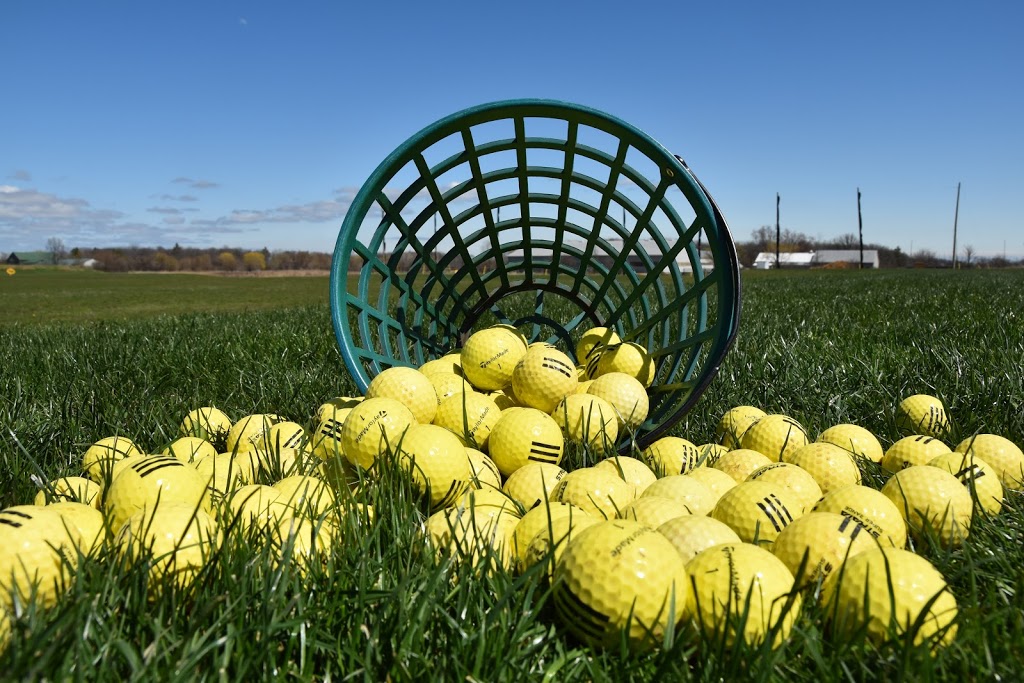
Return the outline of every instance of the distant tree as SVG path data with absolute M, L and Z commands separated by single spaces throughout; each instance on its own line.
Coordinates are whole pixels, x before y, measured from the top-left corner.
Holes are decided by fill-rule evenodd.
M 71 257 L 76 259 L 81 257 L 81 250 L 77 247 L 71 249 L 70 254 Z
M 155 270 L 173 272 L 179 270 L 179 261 L 172 255 L 166 252 L 160 251 L 155 254 L 153 260 Z
M 835 242 L 836 246 L 842 249 L 847 249 L 857 247 L 859 246 L 859 241 L 857 235 L 849 232 L 838 237 Z
M 55 265 L 66 256 L 66 249 L 64 241 L 58 237 L 50 237 L 46 243 L 46 251 L 50 254 L 53 264 Z
M 250 251 L 243 255 L 243 262 L 245 270 L 252 272 L 253 271 L 262 271 L 267 269 L 266 256 L 263 253 Z
M 976 252 L 975 248 L 971 245 L 964 245 L 963 252 L 964 258 L 964 262 L 967 267 L 971 267 L 972 258 L 975 256 Z
M 194 257 L 192 265 L 192 269 L 196 271 L 208 271 L 213 270 L 213 263 L 211 255 L 208 253 L 201 253 Z
M 237 270 L 238 266 L 238 259 L 231 251 L 222 251 L 217 258 L 218 264 L 221 269 L 230 271 Z

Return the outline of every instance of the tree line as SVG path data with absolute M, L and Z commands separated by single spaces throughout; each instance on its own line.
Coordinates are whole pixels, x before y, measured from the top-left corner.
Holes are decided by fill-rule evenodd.
M 74 260 L 95 259 L 95 268 L 110 272 L 145 271 L 184 272 L 254 272 L 272 270 L 329 270 L 331 263 L 332 255 L 327 253 L 289 250 L 272 252 L 265 248 L 259 251 L 227 247 L 201 249 L 176 245 L 171 249 L 138 247 L 73 249 L 67 254 Z

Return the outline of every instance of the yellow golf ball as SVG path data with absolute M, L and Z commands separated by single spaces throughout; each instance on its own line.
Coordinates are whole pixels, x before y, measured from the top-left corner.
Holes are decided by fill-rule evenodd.
M 575 535 L 564 551 L 555 569 L 553 601 L 556 615 L 564 627 L 584 644 L 611 649 L 624 633 L 631 649 L 641 651 L 651 649 L 661 643 L 666 631 L 686 619 L 689 589 L 685 567 L 671 543 L 655 531 L 637 522 L 613 520 L 593 525 Z
M 591 394 L 572 394 L 564 398 L 555 409 L 552 415 L 560 427 L 565 437 L 574 443 L 583 444 L 599 452 L 613 451 L 618 437 L 618 423 L 614 407 L 602 398 Z
M 161 455 L 171 455 L 175 457 L 185 464 L 190 464 L 195 460 L 212 455 L 216 455 L 217 451 L 215 446 L 208 440 L 197 437 L 181 437 L 170 444 L 162 451 Z
M 711 467 L 698 467 L 688 472 L 685 476 L 702 484 L 710 491 L 715 502 L 727 491 L 734 487 L 738 484 L 737 480 L 727 473 Z
M 790 455 L 786 461 L 808 472 L 819 486 L 823 495 L 840 488 L 861 483 L 863 477 L 851 452 L 830 442 L 819 441 L 806 445 Z
M 701 460 L 700 452 L 694 444 L 683 438 L 672 436 L 659 438 L 642 451 L 643 458 L 658 476 L 685 474 L 698 466 Z
M 822 600 L 827 617 L 836 636 L 840 638 L 854 637 L 866 632 L 869 639 L 877 643 L 888 640 L 893 628 L 898 637 L 914 628 L 914 644 L 930 642 L 935 646 L 947 645 L 954 639 L 957 628 L 954 622 L 958 612 L 956 601 L 940 572 L 926 559 L 909 551 L 892 548 L 879 548 L 863 552 L 849 559 L 840 571 L 833 572 L 823 585 Z
M 862 552 L 878 547 L 876 540 L 866 529 L 852 518 L 829 512 L 811 512 L 795 520 L 779 534 L 772 548 L 772 553 L 784 563 L 794 576 L 811 581 L 828 576 L 850 558 Z
M 397 400 L 411 410 L 417 422 L 427 425 L 433 421 L 438 405 L 437 395 L 433 385 L 428 377 L 414 368 L 396 366 L 384 370 L 371 381 L 366 391 L 366 399 L 387 398 Z
M 701 552 L 713 546 L 725 543 L 741 543 L 739 536 L 727 525 L 710 517 L 690 515 L 673 518 L 657 528 L 658 532 L 665 536 L 674 546 L 684 562 L 688 562 Z
M 993 434 L 978 434 L 963 440 L 957 447 L 956 452 L 969 453 L 981 458 L 996 470 L 1001 481 L 1006 489 L 1015 491 L 1024 490 L 1024 453 L 1021 448 L 1005 437 Z
M 802 503 L 791 491 L 781 485 L 760 481 L 746 481 L 727 491 L 719 500 L 709 515 L 726 524 L 736 532 L 745 543 L 770 546 L 786 527 L 802 514 Z
M 362 469 L 370 469 L 380 456 L 390 450 L 394 450 L 407 429 L 417 422 L 410 408 L 395 399 L 381 397 L 367 399 L 353 408 L 346 418 L 342 428 L 342 437 L 341 441 L 343 457 L 354 465 Z
M 880 491 L 889 498 L 903 515 L 911 532 L 920 535 L 929 529 L 935 533 L 942 544 L 947 547 L 959 545 L 968 536 L 972 520 L 973 504 L 970 493 L 954 475 L 941 468 L 921 465 L 909 467 L 895 474 Z
M 226 448 L 226 439 L 233 423 L 226 413 L 213 406 L 207 406 L 192 410 L 184 417 L 179 427 L 179 434 L 183 437 L 197 437 L 209 441 L 217 448 Z
M 63 592 L 69 579 L 60 555 L 68 548 L 70 540 L 60 513 L 51 506 L 15 506 L 0 511 L 0 611 L 13 606 L 12 599 L 16 596 L 20 602 L 27 602 L 34 594 L 37 604 L 44 607 L 53 606 Z
M 741 439 L 741 448 L 758 451 L 774 462 L 785 461 L 790 454 L 809 443 L 809 439 L 803 427 L 794 419 L 788 416 L 779 414 L 774 414 L 763 417 L 751 425 L 744 433 Z
M 884 546 L 903 548 L 907 541 L 907 526 L 901 512 L 891 500 L 879 491 L 863 485 L 851 485 L 830 492 L 823 497 L 812 511 L 832 512 L 851 518 L 860 524 Z
M 692 515 L 687 505 L 677 500 L 661 496 L 643 496 L 634 500 L 619 511 L 616 518 L 637 521 L 655 530 L 664 523 L 677 517 Z
M 723 637 L 728 647 L 741 640 L 755 646 L 764 641 L 768 634 L 775 629 L 772 647 L 779 647 L 787 638 L 801 608 L 800 595 L 794 591 L 794 577 L 784 563 L 766 550 L 746 543 L 724 543 L 703 550 L 685 565 L 692 587 L 689 610 L 693 615 L 695 626 L 705 637 L 717 643 Z
M 597 463 L 594 467 L 610 471 L 635 487 L 638 494 L 642 493 L 647 487 L 657 481 L 657 476 L 642 460 L 625 456 L 612 456 Z
M 102 485 L 109 484 L 114 463 L 127 457 L 144 454 L 128 437 L 114 436 L 100 439 L 87 449 L 82 458 L 82 469 L 86 476 L 93 481 Z
M 997 515 L 1001 510 L 1004 496 L 1002 485 L 995 470 L 981 458 L 972 455 L 960 453 L 949 453 L 938 456 L 929 462 L 929 466 L 941 468 L 951 473 L 965 486 L 978 507 L 984 510 L 988 515 Z
M 504 477 L 509 477 L 518 469 L 531 462 L 559 465 L 563 454 L 564 438 L 558 423 L 551 416 L 532 408 L 521 408 L 516 410 L 504 411 L 491 431 L 488 442 L 488 453 Z
M 446 429 L 432 424 L 418 424 L 409 428 L 399 445 L 399 461 L 402 467 L 408 470 L 421 494 L 428 498 L 432 510 L 450 506 L 469 486 L 471 471 L 464 446 L 456 436 Z
M 758 451 L 747 449 L 736 449 L 723 454 L 714 464 L 711 468 L 725 473 L 731 477 L 737 482 L 743 482 L 756 470 L 773 462 L 769 457 Z
M 522 505 L 524 509 L 529 510 L 546 501 L 556 501 L 554 493 L 561 479 L 567 474 L 565 470 L 552 463 L 533 462 L 525 465 L 517 470 L 505 480 L 502 489 L 508 496 Z
M 193 467 L 189 467 L 173 456 L 148 456 L 137 461 L 119 473 L 110 486 L 106 494 L 105 510 L 111 529 L 118 530 L 134 515 L 140 511 L 174 503 L 178 503 L 209 512 L 210 500 L 205 480 Z
M 478 389 L 484 391 L 494 391 L 510 384 L 514 368 L 526 353 L 528 347 L 520 336 L 507 328 L 493 327 L 473 333 L 467 340 L 461 352 L 462 368 L 467 379 Z
M 822 496 L 822 491 L 813 477 L 805 470 L 793 464 L 780 462 L 763 466 L 755 471 L 748 477 L 748 481 L 762 481 L 786 487 L 801 503 L 800 514 L 814 506 Z
M 950 453 L 950 448 L 943 442 L 933 437 L 919 435 L 906 437 L 895 442 L 886 452 L 881 462 L 882 467 L 889 472 L 894 473 L 915 465 L 926 465 L 937 456 Z
M 166 582 L 173 581 L 180 589 L 190 585 L 212 556 L 220 542 L 220 536 L 216 520 L 204 510 L 182 503 L 173 503 L 141 510 L 130 517 L 122 527 L 115 542 L 120 553 L 136 562 L 149 558 L 151 563 L 149 567 L 150 587 L 159 593 Z
M 762 418 L 767 416 L 766 412 L 756 407 L 743 405 L 732 408 L 721 417 L 716 428 L 716 441 L 730 449 L 740 448 L 740 442 L 743 435 L 750 426 Z
M 590 467 L 574 470 L 561 478 L 552 496 L 553 500 L 573 504 L 593 516 L 614 519 L 621 510 L 636 498 L 635 488 L 614 474 L 605 470 Z
M 881 461 L 884 453 L 882 447 L 877 438 L 868 430 L 857 425 L 843 423 L 833 426 L 827 429 L 819 435 L 817 442 L 831 443 L 855 455 L 877 463 Z
M 689 514 L 702 516 L 708 515 L 717 503 L 720 496 L 713 493 L 705 484 L 687 475 L 672 475 L 657 480 L 642 492 L 641 497 L 654 496 L 671 499 L 685 506 Z
M 34 505 L 41 506 L 64 501 L 68 501 L 84 503 L 98 509 L 101 503 L 102 487 L 91 480 L 81 477 L 62 477 L 51 482 L 44 488 L 38 492 L 34 500 Z
M 625 373 L 611 372 L 592 380 L 586 392 L 602 398 L 614 407 L 619 423 L 619 428 L 634 431 L 647 420 L 649 412 L 649 398 L 645 387 L 639 380 Z
M 275 424 L 285 421 L 279 416 L 274 414 L 258 413 L 244 416 L 231 426 L 226 439 L 226 452 L 234 453 L 256 448 L 264 448 L 268 447 L 266 436 L 269 429 Z
M 474 392 L 466 392 L 455 394 L 443 400 L 437 408 L 434 424 L 444 428 L 459 438 L 465 446 L 487 451 L 490 433 L 501 417 L 501 411 L 491 397 Z
M 550 414 L 562 399 L 575 390 L 578 384 L 575 368 L 571 358 L 553 347 L 540 346 L 529 349 L 515 367 L 512 376 L 512 387 L 515 395 L 523 405 L 534 408 Z
M 471 470 L 471 478 L 469 483 L 472 488 L 479 489 L 486 486 L 501 489 L 502 483 L 501 476 L 496 464 L 485 454 L 473 448 L 466 447 L 465 449 Z
M 944 406 L 940 400 L 932 395 L 918 394 L 903 399 L 897 407 L 897 427 L 905 433 L 910 434 L 919 434 L 939 438 L 945 437 L 950 429 L 950 422 Z
M 639 381 L 645 388 L 649 388 L 653 383 L 656 372 L 656 365 L 654 359 L 643 346 L 633 342 L 627 342 L 603 347 L 596 357 L 596 363 L 592 372 L 588 363 L 588 378 L 595 379 L 607 374 L 615 372 L 625 373 Z
M 603 348 L 609 346 L 621 343 L 621 339 L 614 329 L 603 327 L 594 327 L 583 333 L 576 345 L 576 358 L 580 363 L 585 364 Z

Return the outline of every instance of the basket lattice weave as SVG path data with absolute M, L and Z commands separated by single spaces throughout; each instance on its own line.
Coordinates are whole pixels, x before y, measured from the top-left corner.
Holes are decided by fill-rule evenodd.
M 396 365 L 417 366 L 459 348 L 471 332 L 495 323 L 515 324 L 531 341 L 548 340 L 573 357 L 578 336 L 594 325 L 613 327 L 624 340 L 641 344 L 653 355 L 657 368 L 648 420 L 632 435 L 640 448 L 662 435 L 688 411 L 714 376 L 737 331 L 740 308 L 739 272 L 734 245 L 722 215 L 705 189 L 683 162 L 642 131 L 617 118 L 583 106 L 550 100 L 514 100 L 476 106 L 433 123 L 402 144 L 378 166 L 356 195 L 341 228 L 333 260 L 330 289 L 333 324 L 344 360 L 361 392 L 381 370 Z M 626 434 L 620 446 L 624 451 L 634 443 Z

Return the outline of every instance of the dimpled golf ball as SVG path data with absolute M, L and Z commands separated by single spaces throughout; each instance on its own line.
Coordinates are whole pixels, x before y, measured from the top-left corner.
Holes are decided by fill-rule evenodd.
M 467 562 L 486 571 L 500 567 L 511 569 L 513 562 L 512 546 L 514 530 L 520 520 L 518 516 L 511 514 L 488 515 L 479 513 L 476 507 L 455 506 L 440 510 L 429 517 L 425 525 L 428 539 L 439 556 L 448 557 L 457 562 Z
M 643 496 L 634 500 L 619 511 L 617 518 L 637 521 L 655 530 L 662 524 L 677 517 L 692 515 L 690 509 L 683 503 L 677 500 L 660 496 Z
M 740 448 L 740 442 L 743 435 L 750 426 L 762 418 L 767 416 L 766 412 L 756 407 L 743 405 L 732 408 L 721 417 L 716 428 L 716 441 L 730 449 Z
M 516 501 L 500 490 L 491 488 L 485 489 L 468 489 L 456 500 L 452 507 L 473 508 L 477 517 L 481 519 L 501 515 L 511 515 L 517 518 L 522 518 L 521 509 Z
M 981 458 L 969 454 L 957 453 L 949 453 L 938 456 L 927 464 L 931 466 L 941 468 L 951 473 L 965 486 L 978 507 L 990 515 L 996 515 L 1001 511 L 1004 495 L 1002 485 L 995 470 Z
M 1019 491 L 1024 489 L 1024 453 L 1021 448 L 1005 437 L 993 434 L 978 434 L 964 440 L 957 446 L 956 452 L 969 453 L 981 458 L 996 470 L 1003 485 L 1006 489 Z
M 568 544 L 576 534 L 589 527 L 605 521 L 603 518 L 596 518 L 585 513 L 574 506 L 570 514 L 551 519 L 550 523 L 536 533 L 528 543 L 523 559 L 521 570 L 525 571 L 537 564 L 544 564 L 544 578 L 549 581 L 553 579 L 556 566 Z
M 868 430 L 857 425 L 843 423 L 833 426 L 827 429 L 819 435 L 817 442 L 831 443 L 858 457 L 864 458 L 873 462 L 881 462 L 884 453 L 882 447 L 877 438 Z
M 754 471 L 773 462 L 769 457 L 758 451 L 747 449 L 737 449 L 728 452 L 721 456 L 711 468 L 725 473 L 734 479 L 737 483 L 745 481 Z
M 553 416 L 567 439 L 574 443 L 583 444 L 599 452 L 613 451 L 618 437 L 618 423 L 614 407 L 602 398 L 591 394 L 574 394 L 565 397 L 554 410 Z
M 710 468 L 723 455 L 731 450 L 720 444 L 715 443 L 697 444 L 697 449 L 700 455 L 699 463 Z
M 519 335 L 507 328 L 491 327 L 474 333 L 468 338 L 461 352 L 462 368 L 466 377 L 475 388 L 484 391 L 494 391 L 510 384 L 515 367 L 526 353 L 527 346 Z
M 278 498 L 272 501 L 271 505 L 277 507 L 283 506 L 290 509 L 293 515 L 301 516 L 313 520 L 318 520 L 335 507 L 335 496 L 333 490 L 324 480 L 308 475 L 293 475 L 276 482 L 272 486 L 279 494 Z
M 79 553 L 83 556 L 91 555 L 102 547 L 106 539 L 107 527 L 103 513 L 93 506 L 78 502 L 68 501 L 63 501 L 49 504 L 50 509 L 59 513 L 70 539 L 72 565 L 76 559 L 75 552 Z
M 748 481 L 762 481 L 783 486 L 791 491 L 801 504 L 800 514 L 814 506 L 822 496 L 821 488 L 809 473 L 796 465 L 781 462 L 767 465 L 757 469 L 748 477 Z
M 739 484 L 734 478 L 727 473 L 711 467 L 699 467 L 690 471 L 684 476 L 697 481 L 704 485 L 711 493 L 715 502 L 727 491 Z
M 225 494 L 229 494 L 244 483 L 240 466 L 241 460 L 236 460 L 236 455 L 230 452 L 226 452 L 206 457 L 192 463 L 192 467 L 201 477 L 213 498 L 219 501 Z
M 970 493 L 956 477 L 944 469 L 922 465 L 909 467 L 897 473 L 882 487 L 881 492 L 892 501 L 903 516 L 911 532 L 919 536 L 930 530 L 935 533 L 942 545 L 946 547 L 957 546 L 968 536 L 972 520 L 973 503 Z
M 741 448 L 758 451 L 774 462 L 785 461 L 790 454 L 809 443 L 809 439 L 803 427 L 794 419 L 788 416 L 779 414 L 772 414 L 762 418 L 750 426 L 744 433 L 741 439 Z
M 526 568 L 528 545 L 539 532 L 550 528 L 555 520 L 575 514 L 579 516 L 586 516 L 584 511 L 568 503 L 554 502 L 545 502 L 529 511 L 522 517 L 515 527 L 512 540 L 513 560 L 514 565 L 520 572 Z
M 213 444 L 205 439 L 197 437 L 181 437 L 170 444 L 160 453 L 163 455 L 171 455 L 175 457 L 185 464 L 191 464 L 193 461 L 207 456 L 214 455 L 218 452 Z
M 563 468 L 551 463 L 533 462 L 525 465 L 516 471 L 505 480 L 502 489 L 506 494 L 521 505 L 528 511 L 543 502 L 556 500 L 553 495 L 560 481 L 567 473 Z
M 80 502 L 99 508 L 101 500 L 102 488 L 99 484 L 83 477 L 62 477 L 51 482 L 37 493 L 34 500 L 35 505 L 40 506 L 65 501 Z
M 434 424 L 444 428 L 460 439 L 465 446 L 487 451 L 490 433 L 501 417 L 501 411 L 491 397 L 474 392 L 456 393 L 442 401 L 438 407 L 434 419 Z
M 499 419 L 492 429 L 488 441 L 488 453 L 504 477 L 509 477 L 518 469 L 532 462 L 559 465 L 563 454 L 564 438 L 561 429 L 553 417 L 531 407 L 511 411 L 503 411 Z
M 119 473 L 112 482 L 106 494 L 105 510 L 111 529 L 119 529 L 131 517 L 140 511 L 168 504 L 177 503 L 208 511 L 210 502 L 206 481 L 194 467 L 189 467 L 173 456 L 148 456 L 137 461 Z
M 656 365 L 654 359 L 643 346 L 632 342 L 625 342 L 604 347 L 597 356 L 591 358 L 595 362 L 588 363 L 588 379 L 596 379 L 607 374 L 615 372 L 621 372 L 638 380 L 645 388 L 649 388 L 653 383 L 656 372 Z
M 213 444 L 215 448 L 226 448 L 226 439 L 233 423 L 227 414 L 212 405 L 192 410 L 184 417 L 179 427 L 179 434 L 183 437 L 196 437 L 206 440 Z
M 226 452 L 235 453 L 257 448 L 267 448 L 268 444 L 266 439 L 267 433 L 271 427 L 279 422 L 284 422 L 283 418 L 275 414 L 263 413 L 246 415 L 234 423 L 228 433 L 226 440 Z
M 464 446 L 456 436 L 446 429 L 433 424 L 418 424 L 409 428 L 399 445 L 399 461 L 402 467 L 409 471 L 417 488 L 428 499 L 432 510 L 450 506 L 469 486 L 471 471 Z
M 918 435 L 903 438 L 895 442 L 886 452 L 881 462 L 882 468 L 889 472 L 895 473 L 912 466 L 919 465 L 926 465 L 937 456 L 951 452 L 950 448 L 943 442 L 933 437 Z
M 343 457 L 358 468 L 370 469 L 381 455 L 396 448 L 398 443 L 409 427 L 417 422 L 411 410 L 399 401 L 388 398 L 367 399 L 352 409 L 346 418 L 342 428 L 342 438 L 341 442 Z
M 343 423 L 343 417 L 349 410 L 362 401 L 365 397 L 352 397 L 340 396 L 331 399 L 320 405 L 316 412 L 316 418 L 318 422 L 322 422 L 329 418 L 333 418 Z
M 426 375 L 430 381 L 434 389 L 439 406 L 446 399 L 454 395 L 473 391 L 472 387 L 463 376 L 450 372 L 439 370 Z
M 928 642 L 934 646 L 948 645 L 954 639 L 957 627 L 954 621 L 958 612 L 956 601 L 940 572 L 926 559 L 909 551 L 891 548 L 879 548 L 863 552 L 849 559 L 839 571 L 833 572 L 823 585 L 821 599 L 832 630 L 840 638 L 858 637 L 864 632 L 872 642 L 879 643 L 888 640 L 891 634 L 901 637 L 913 628 L 914 644 Z
M 634 431 L 646 420 L 649 412 L 649 398 L 645 387 L 639 380 L 625 373 L 613 372 L 601 376 L 591 382 L 586 392 L 598 396 L 609 402 L 615 409 L 620 429 Z
M 710 517 L 689 515 L 677 517 L 666 522 L 656 529 L 671 542 L 685 563 L 688 562 L 701 552 L 713 546 L 725 543 L 741 543 L 739 536 L 727 525 Z
M 455 374 L 459 376 L 463 376 L 461 354 L 457 352 L 444 355 L 440 358 L 431 360 L 420 366 L 419 371 L 425 375 L 429 376 L 438 373 L 442 373 Z
M 113 436 L 100 439 L 88 448 L 82 457 L 82 469 L 88 478 L 104 486 L 110 482 L 113 464 L 127 457 L 144 454 L 128 437 L 118 436 Z
M 776 630 L 771 646 L 777 647 L 788 638 L 793 623 L 799 615 L 801 604 L 799 594 L 794 591 L 794 577 L 784 563 L 766 550 L 746 543 L 723 543 L 703 550 L 685 565 L 692 587 L 689 607 L 696 629 L 713 642 L 724 642 L 730 647 L 741 640 L 753 646 L 762 643 L 771 631 Z
M 621 343 L 621 339 L 615 330 L 605 327 L 593 327 L 587 331 L 582 335 L 577 343 L 575 351 L 577 360 L 584 365 L 589 361 L 591 357 L 596 355 L 605 347 Z
M 313 453 L 322 460 L 326 460 L 336 457 L 343 457 L 342 437 L 344 422 L 351 409 L 346 407 L 322 418 L 317 427 L 312 437 Z
M 534 408 L 550 414 L 562 399 L 576 389 L 578 384 L 575 368 L 571 358 L 553 347 L 537 346 L 529 349 L 516 366 L 512 375 L 513 392 L 523 405 Z
M 418 423 L 428 424 L 433 421 L 438 405 L 437 394 L 429 378 L 418 370 L 408 367 L 397 366 L 383 370 L 371 381 L 366 391 L 366 398 L 390 398 L 398 401 L 410 409 Z
M 593 516 L 613 520 L 622 509 L 636 498 L 635 488 L 614 474 L 605 470 L 591 467 L 574 470 L 562 477 L 551 497 L 558 501 L 573 504 Z
M 641 493 L 641 497 L 654 496 L 672 499 L 683 505 L 687 510 L 689 515 L 708 515 L 717 503 L 720 496 L 713 493 L 705 484 L 687 475 L 671 475 L 657 480 Z
M 283 511 L 281 507 L 274 508 L 271 504 L 280 498 L 280 492 L 271 486 L 255 484 L 250 484 L 236 489 L 230 496 L 228 502 L 232 521 L 237 520 L 238 527 L 243 530 L 253 527 L 262 528 L 270 524 Z
M 0 511 L 0 611 L 13 606 L 12 599 L 16 596 L 19 601 L 26 602 L 34 595 L 38 605 L 45 607 L 55 604 L 66 585 L 68 577 L 60 555 L 68 547 L 69 537 L 60 513 L 51 506 L 25 506 L 11 507 Z
M 309 441 L 309 437 L 303 427 L 297 423 L 289 421 L 284 421 L 271 426 L 267 432 L 265 441 L 266 447 L 258 450 L 274 453 L 287 449 L 305 449 Z
M 813 581 L 827 576 L 856 554 L 878 547 L 874 537 L 861 525 L 852 518 L 829 512 L 811 512 L 795 520 L 780 533 L 772 547 L 773 554 L 781 560 L 794 575 L 802 580 Z
M 788 462 L 808 472 L 819 486 L 823 495 L 840 488 L 861 483 L 862 477 L 860 470 L 850 452 L 832 443 L 819 441 L 806 445 L 789 456 Z
M 709 515 L 726 524 L 736 532 L 745 543 L 770 546 L 782 530 L 802 514 L 802 503 L 792 492 L 780 485 L 761 481 L 746 481 L 727 491 L 719 500 Z
M 852 485 L 827 493 L 812 510 L 815 511 L 832 512 L 851 518 L 860 524 L 884 546 L 902 548 L 907 544 L 907 526 L 901 512 L 891 500 L 879 491 L 863 485 Z
M 283 516 L 276 520 L 271 530 L 271 543 L 282 563 L 290 563 L 298 569 L 300 574 L 304 576 L 313 565 L 323 563 L 332 546 L 333 525 L 324 519 L 315 521 L 301 517 Z
M 625 456 L 612 456 L 597 463 L 594 467 L 611 471 L 625 481 L 633 485 L 639 495 L 658 479 L 654 472 L 641 460 Z
M 173 581 L 180 589 L 190 585 L 215 552 L 220 540 L 219 530 L 215 519 L 206 511 L 181 503 L 174 503 L 149 509 L 141 510 L 128 519 L 119 532 L 115 544 L 121 554 L 135 562 L 151 559 L 148 572 L 151 589 L 159 592 L 168 581 Z
M 946 437 L 950 429 L 950 422 L 944 406 L 940 400 L 932 395 L 918 394 L 903 399 L 897 407 L 896 416 L 897 428 L 907 434 L 917 434 L 940 438 Z
M 584 644 L 608 649 L 616 646 L 624 635 L 631 649 L 635 651 L 649 650 L 661 644 L 667 629 L 683 622 L 687 615 L 688 584 L 685 566 L 670 542 L 655 531 L 637 522 L 614 520 L 593 525 L 575 535 L 563 552 L 555 570 L 553 601 L 556 615 L 565 628 Z
M 471 471 L 470 487 L 478 489 L 488 486 L 498 489 L 502 487 L 501 476 L 496 464 L 485 454 L 473 448 L 465 448 Z
M 668 436 L 656 440 L 643 450 L 642 456 L 653 471 L 659 476 L 664 476 L 684 474 L 699 466 L 701 458 L 700 453 L 696 446 L 689 441 L 680 437 Z

